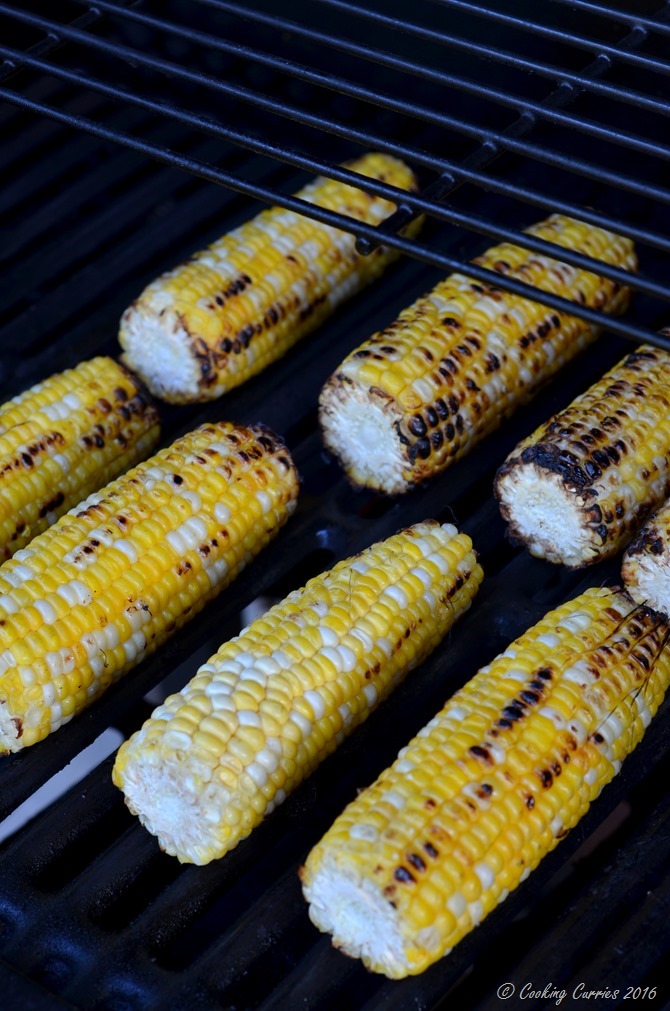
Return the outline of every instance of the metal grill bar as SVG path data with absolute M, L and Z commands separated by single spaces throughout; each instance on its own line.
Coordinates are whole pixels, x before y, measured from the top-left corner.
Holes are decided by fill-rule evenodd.
M 270 99 L 259 93 L 238 85 L 233 87 L 220 80 L 190 71 L 171 62 L 150 57 L 132 48 L 112 44 L 89 34 L 72 30 L 70 26 L 66 26 L 15 10 L 0 2 L 0 12 L 23 22 L 113 55 L 120 56 L 130 62 L 182 78 L 193 83 L 202 84 L 258 107 L 300 123 L 366 144 L 376 142 L 377 146 L 392 153 L 403 153 L 426 165 L 430 156 L 388 142 L 363 131 L 353 129 L 298 108 L 288 103 Z M 583 175 L 587 178 L 664 202 L 670 201 L 670 191 L 654 185 L 638 183 L 629 177 L 583 161 L 577 158 L 568 159 L 537 145 L 517 140 L 510 136 L 466 123 L 442 113 L 423 111 L 409 103 L 392 101 L 384 96 L 378 96 L 380 107 L 418 118 L 433 125 L 450 128 L 492 147 L 533 158 L 539 161 Z M 347 88 L 346 82 L 342 82 L 341 92 L 367 101 L 372 93 L 356 87 Z M 529 127 L 534 124 L 533 118 L 524 112 Z M 212 5 L 219 0 L 198 0 Z M 432 159 L 431 164 L 440 164 L 440 159 Z M 669 154 L 670 148 L 661 148 Z
M 530 20 L 487 8 L 480 7 L 465 0 L 429 0 L 431 2 L 447 8 L 486 19 L 495 23 L 515 28 L 537 36 L 581 48 L 615 60 L 666 75 L 670 74 L 670 63 L 627 51 L 594 39 L 586 38 Z M 331 2 L 331 0 L 318 0 L 318 2 Z
M 395 214 L 380 225 L 378 229 L 381 236 L 400 230 L 411 221 L 411 212 L 405 207 L 399 207 Z M 498 149 L 487 141 L 482 144 L 481 148 L 465 160 L 465 164 L 475 168 L 484 167 L 492 162 L 498 155 Z M 443 200 L 461 184 L 451 174 L 443 174 L 440 179 L 429 187 L 427 195 Z M 535 118 L 524 111 L 517 120 L 504 131 L 506 136 L 524 137 L 535 125 Z M 575 94 L 572 88 L 561 83 L 544 100 L 544 104 L 558 106 L 567 104 L 574 99 Z M 596 79 L 609 69 L 609 60 L 596 57 L 583 71 Z M 623 47 L 633 48 L 641 43 L 643 35 L 635 28 L 619 43 Z M 370 254 L 377 244 L 360 238 L 357 242 L 357 248 L 364 253 Z
M 651 32 L 657 32 L 661 34 L 670 34 L 670 24 L 636 14 L 631 14 L 627 12 L 610 8 L 597 3 L 590 2 L 590 0 L 551 0 L 551 2 L 589 13 L 600 15 L 610 20 L 614 20 L 622 23 L 641 27 Z
M 363 187 L 391 200 L 408 204 L 414 213 L 427 213 L 438 219 L 502 241 L 514 243 L 544 255 L 556 257 L 579 268 L 594 271 L 622 284 L 631 285 L 638 290 L 670 302 L 670 290 L 664 285 L 640 274 L 633 274 L 600 261 L 514 229 L 502 228 L 480 217 L 459 212 L 418 195 L 407 195 L 404 191 L 320 160 L 295 155 L 284 160 L 298 167 L 320 172 L 349 184 Z M 0 45 L 0 54 L 43 70 L 70 82 L 83 84 L 111 97 L 124 99 L 129 104 L 165 114 L 164 106 L 115 87 L 30 57 L 23 58 L 21 52 Z M 278 157 L 282 156 L 273 145 L 258 143 L 236 131 L 229 130 L 209 120 L 172 108 L 169 118 L 191 125 L 197 125 L 211 133 L 239 142 L 243 140 L 244 146 L 259 153 L 271 153 Z M 349 219 L 347 227 L 352 228 L 353 219 Z M 579 209 L 571 208 L 571 213 L 580 213 Z
M 472 95 L 494 101 L 504 107 L 533 114 L 552 123 L 571 127 L 604 141 L 624 146 L 636 151 L 670 160 L 670 147 L 649 142 L 630 134 L 601 126 L 595 121 L 564 113 L 523 96 L 513 95 L 490 86 L 479 85 L 467 79 L 422 66 L 400 58 L 339 39 L 332 38 L 329 42 L 343 52 L 371 59 L 385 67 L 414 75 L 432 83 L 453 87 Z M 120 10 L 113 4 L 101 0 L 100 9 L 122 15 L 127 18 L 230 54 L 244 57 L 313 84 L 437 125 L 445 125 L 445 120 L 440 113 L 401 99 L 392 99 L 375 90 L 352 84 L 341 77 L 310 69 L 278 57 L 200 32 L 131 10 Z M 123 52 L 124 48 L 107 43 L 100 47 L 87 33 L 65 31 L 52 21 L 48 30 L 59 30 L 67 37 L 93 45 L 113 55 L 123 56 L 143 62 L 147 59 L 136 51 Z M 183 68 L 172 64 L 171 73 L 193 80 Z M 670 114 L 670 109 L 663 103 L 656 103 L 651 100 L 656 112 L 663 110 L 664 115 Z M 201 77 L 200 82 L 216 88 L 216 80 Z M 21 14 L 20 20 L 32 23 L 38 21 Z M 635 94 L 631 94 L 631 103 L 635 102 Z
M 368 184 L 369 188 L 395 198 L 399 203 L 399 210 L 384 229 L 375 229 L 371 234 L 365 235 L 360 227 L 355 228 L 361 244 L 370 248 L 377 244 L 380 233 L 390 236 L 394 227 L 420 210 L 430 213 L 442 220 L 472 229 L 482 234 L 516 243 L 549 255 L 556 251 L 551 245 L 538 240 L 534 240 L 510 229 L 497 228 L 482 218 L 457 212 L 429 198 L 433 196 L 443 197 L 445 188 L 454 186 L 455 180 L 448 175 L 418 198 L 408 197 L 404 194 Z M 21 14 L 19 19 L 45 30 L 59 31 L 74 41 L 81 41 L 112 55 L 134 60 L 144 66 L 163 71 L 229 94 L 232 89 L 227 85 L 211 77 L 189 71 L 173 63 L 138 55 L 136 50 L 102 40 L 71 27 L 62 28 L 58 23 L 29 15 Z M 32 65 L 86 85 L 95 88 L 115 98 L 123 98 L 133 104 L 139 104 L 165 115 L 165 110 L 156 108 L 160 103 L 148 103 L 141 100 L 135 101 L 120 89 L 116 89 L 90 78 L 73 77 L 66 72 L 37 63 L 32 59 Z M 242 98 L 293 118 L 316 119 L 320 127 L 333 128 L 333 124 L 324 124 L 321 117 L 306 117 L 295 109 L 273 100 L 266 99 L 254 92 L 249 92 Z M 350 182 L 356 182 L 356 178 L 340 170 L 334 171 L 325 164 L 292 153 L 276 151 L 276 155 L 295 165 L 311 167 Z M 623 284 L 628 280 L 626 272 L 598 266 L 597 262 L 582 257 L 578 254 L 560 253 L 561 257 L 574 265 L 594 270 Z M 180 30 L 176 24 L 131 11 L 124 11 L 115 4 L 102 2 L 100 8 L 171 32 Z M 428 262 L 451 269 L 468 269 L 461 262 L 456 267 L 453 260 L 447 260 L 438 253 L 412 244 L 412 249 L 398 244 L 398 248 Z M 247 57 L 252 56 L 258 58 L 258 54 L 248 48 L 240 48 L 218 39 L 213 39 L 201 32 L 187 29 L 184 35 L 193 41 L 210 44 L 227 52 L 242 53 Z M 634 286 L 652 296 L 669 299 L 670 293 L 666 286 L 642 275 L 633 281 Z M 198 125 L 222 136 L 227 132 L 201 117 L 172 108 L 172 116 L 179 121 L 185 121 L 186 116 L 191 125 Z M 340 79 L 325 75 L 305 72 L 309 81 L 321 85 L 327 80 L 329 86 L 336 89 L 342 83 Z M 229 130 L 226 137 L 236 143 L 249 143 L 248 136 Z M 201 166 L 197 168 L 193 161 L 190 169 L 211 180 L 211 167 Z M 275 69 L 286 69 L 285 61 L 274 58 L 267 58 Z M 120 135 L 106 133 L 109 137 L 130 146 L 130 137 L 126 134 L 122 141 Z M 4 53 L 17 62 L 21 62 L 21 53 L 5 49 Z M 264 194 L 255 194 L 273 203 L 277 197 L 276 193 L 269 191 Z M 665 340 L 651 334 L 646 334 L 644 339 L 663 344 Z M 538 295 L 536 291 L 528 286 L 523 285 L 525 296 Z M 634 334 L 633 328 L 625 324 L 625 332 L 640 339 L 641 332 Z M 0 4 L 0 12 L 9 12 L 13 17 L 17 14 L 4 4 Z M 268 150 L 268 146 L 260 146 L 253 141 L 249 146 L 254 150 Z M 497 285 L 510 290 L 507 279 L 502 281 L 498 278 Z M 174 153 L 166 152 L 167 160 L 174 164 Z M 342 9 L 342 0 L 332 0 L 333 5 Z M 312 216 L 316 216 L 310 204 L 306 209 Z M 77 124 L 91 130 L 91 123 L 85 126 L 82 120 Z M 237 5 L 223 4 L 224 7 L 237 9 Z M 241 97 L 241 88 L 235 88 L 234 93 Z M 353 93 L 360 98 L 360 89 L 353 89 Z M 408 103 L 401 103 L 401 110 L 406 111 Z M 615 330 L 617 326 L 610 323 L 608 329 Z M 290 64 L 291 72 L 295 71 L 296 65 Z M 548 305 L 549 299 L 545 296 L 541 298 Z M 155 158 L 161 153 L 153 149 Z M 233 180 L 229 179 L 225 185 L 232 185 Z M 351 228 L 351 222 L 341 222 Z M 579 308 L 573 308 L 576 314 L 580 314 Z M 225 177 L 219 176 L 218 181 L 223 182 Z M 235 186 L 243 192 L 252 192 Z M 29 65 L 29 58 L 22 61 Z M 388 238 L 390 245 L 397 245 Z M 330 42 L 333 36 L 325 36 Z M 571 212 L 579 214 L 579 208 Z M 366 91 L 366 98 L 372 93 Z M 571 122 L 573 117 L 565 116 Z M 305 68 L 297 68 L 301 73 Z M 346 135 L 350 131 L 342 130 Z M 280 195 L 280 202 L 285 201 Z
M 343 0 L 316 0 L 322 5 L 335 9 L 347 16 L 361 18 L 374 24 L 400 31 L 424 42 L 430 42 L 516 68 L 530 71 L 563 82 L 579 86 L 585 90 L 629 103 L 639 108 L 647 108 L 663 115 L 670 115 L 667 104 L 652 97 L 592 79 L 560 67 L 538 62 L 516 53 L 500 50 L 452 35 L 421 27 L 410 22 L 388 16 L 368 8 L 362 8 Z M 251 10 L 237 4 L 215 0 L 196 0 L 256 23 L 271 24 L 276 28 L 356 56 L 440 83 L 465 88 L 470 85 L 464 79 L 431 70 L 411 61 L 400 61 L 388 54 L 299 24 L 292 20 Z M 124 16 L 165 28 L 165 23 L 137 12 L 123 11 Z M 109 12 L 118 10 L 115 4 L 100 1 L 95 7 Z M 487 97 L 505 96 L 502 101 L 511 97 L 487 88 Z M 524 100 L 525 108 L 532 107 Z M 83 4 L 87 0 L 75 0 Z
M 631 323 L 622 321 L 469 262 L 460 261 L 422 244 L 397 235 L 389 235 L 385 243 L 415 258 L 450 272 L 461 272 L 475 279 L 578 317 L 622 336 L 670 350 L 670 339 L 664 336 Z M 52 116 L 62 122 L 107 140 L 112 140 L 212 182 L 221 184 L 253 198 L 273 204 L 277 195 L 273 190 L 240 179 L 215 167 L 145 141 L 120 131 L 110 129 L 83 117 L 69 114 L 0 87 L 0 97 L 8 98 L 27 109 Z M 279 200 L 284 207 L 334 227 L 352 231 L 368 238 L 377 238 L 375 228 L 307 202 L 299 198 L 283 194 Z M 598 260 L 598 271 L 603 270 Z

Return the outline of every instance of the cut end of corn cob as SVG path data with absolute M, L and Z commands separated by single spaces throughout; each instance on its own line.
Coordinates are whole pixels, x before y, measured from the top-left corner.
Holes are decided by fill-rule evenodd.
M 0 568 L 0 751 L 17 751 L 42 739 L 68 721 L 164 641 L 224 588 L 270 539 L 294 509 L 298 488 L 297 473 L 284 445 L 263 426 L 242 427 L 221 423 L 203 425 L 83 502 Z
M 642 530 L 629 547 L 624 557 L 622 568 L 622 575 L 628 591 L 635 600 L 651 607 L 666 615 L 670 615 L 670 504 L 666 502 L 654 517 Z
M 531 554 L 575 568 L 590 564 L 615 554 L 670 492 L 670 355 L 660 349 L 644 345 L 623 360 L 567 408 L 541 426 L 511 453 L 496 475 L 495 490 L 511 541 L 526 545 Z
M 180 693 L 170 697 L 118 752 L 113 781 L 124 791 L 128 807 L 158 839 L 163 849 L 181 861 L 204 864 L 232 849 L 376 707 L 402 678 L 431 652 L 457 618 L 470 606 L 483 577 L 469 538 L 452 527 L 427 520 L 375 545 L 311 580 L 303 589 L 295 591 L 219 650 Z
M 172 403 L 214 399 L 265 368 L 330 315 L 337 305 L 379 276 L 397 253 L 381 246 L 368 258 L 355 251 L 355 236 L 280 207 L 267 210 L 150 284 L 122 317 L 119 339 L 126 353 L 123 360 L 140 375 L 156 395 Z M 369 224 L 378 224 L 394 211 L 394 203 L 336 181 L 318 178 L 296 194 L 306 201 Z M 352 171 L 406 190 L 416 190 L 416 179 L 409 168 L 390 156 L 373 153 L 347 164 Z M 418 230 L 419 220 L 409 227 L 412 233 Z
M 401 493 L 439 472 L 466 453 L 598 335 L 597 329 L 582 321 L 455 273 L 402 312 L 397 320 L 349 355 L 321 391 L 320 414 L 326 445 L 338 457 L 352 482 L 392 494 Z M 473 262 L 489 269 L 612 314 L 626 310 L 631 292 L 611 281 L 506 243 L 489 250 Z M 637 267 L 631 241 L 563 216 L 557 214 L 527 230 L 530 234 L 632 271 Z
M 49 377 L 0 407 L 0 561 L 7 559 L 53 523 L 72 506 L 150 453 L 160 437 L 158 413 L 137 379 L 112 358 L 97 357 L 70 370 Z
M 307 859 L 301 876 L 313 923 L 332 935 L 335 945 L 349 955 L 360 957 L 370 969 L 396 979 L 421 972 L 446 954 L 522 881 L 578 822 L 639 741 L 662 700 L 670 679 L 669 623 L 649 608 L 638 607 L 627 593 L 594 588 L 548 614 L 451 698 L 442 711 L 401 751 L 395 763 L 349 805 Z

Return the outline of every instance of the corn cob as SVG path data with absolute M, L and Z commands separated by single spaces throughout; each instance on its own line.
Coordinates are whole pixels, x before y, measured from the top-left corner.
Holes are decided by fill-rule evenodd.
M 580 320 L 454 273 L 400 314 L 397 320 L 352 352 L 326 383 L 320 396 L 320 417 L 327 447 L 338 457 L 352 482 L 392 494 L 401 493 L 443 470 L 494 429 L 558 370 L 597 336 L 598 329 Z M 481 266 L 610 313 L 623 312 L 629 303 L 629 290 L 603 278 L 508 244 L 495 247 L 473 261 Z M 632 271 L 637 266 L 632 242 L 563 216 L 555 215 L 528 229 L 528 233 Z
M 98 357 L 44 380 L 0 407 L 0 561 L 7 559 L 79 501 L 148 454 L 159 439 L 159 421 L 157 413 L 134 378 L 112 358 Z
M 338 304 L 379 276 L 397 253 L 381 247 L 368 258 L 356 253 L 354 236 L 277 206 L 262 213 L 149 285 L 122 317 L 119 339 L 126 352 L 124 361 L 139 374 L 156 395 L 172 403 L 214 399 L 262 370 L 328 317 Z M 392 202 L 332 180 L 318 178 L 296 194 L 304 200 L 370 224 L 378 224 L 394 210 Z M 347 165 L 351 170 L 410 191 L 417 187 L 413 173 L 400 161 L 382 154 L 369 154 Z M 418 230 L 418 221 L 409 230 Z
M 635 600 L 650 606 L 666 615 L 670 615 L 670 502 L 666 502 L 634 539 L 624 556 L 622 568 L 622 575 L 628 591 Z
M 650 346 L 644 346 L 624 359 L 580 397 L 518 445 L 499 470 L 494 485 L 511 541 L 525 544 L 533 555 L 574 567 L 584 566 L 615 554 L 670 493 L 670 354 Z
M 349 955 L 361 957 L 369 968 L 396 979 L 419 973 L 446 954 L 525 878 L 576 824 L 639 741 L 662 700 L 670 679 L 670 651 L 665 647 L 670 631 L 669 623 L 650 609 L 636 606 L 626 592 L 592 589 L 547 615 L 452 697 L 443 710 L 401 751 L 395 763 L 351 803 L 309 855 L 301 876 L 313 923 L 334 935 L 334 943 Z
M 118 753 L 113 781 L 124 791 L 129 808 L 158 839 L 162 847 L 181 861 L 204 864 L 232 849 L 363 720 L 406 674 L 431 652 L 456 619 L 469 607 L 483 577 L 469 538 L 450 526 L 428 521 L 410 528 L 335 566 L 286 598 L 223 647 L 202 667 L 188 686 L 165 702 Z
M 297 474 L 284 446 L 262 426 L 246 428 L 221 423 L 202 426 L 87 499 L 0 568 L 0 751 L 17 751 L 40 740 L 65 723 L 162 642 L 227 585 L 271 537 L 292 511 L 297 495 Z

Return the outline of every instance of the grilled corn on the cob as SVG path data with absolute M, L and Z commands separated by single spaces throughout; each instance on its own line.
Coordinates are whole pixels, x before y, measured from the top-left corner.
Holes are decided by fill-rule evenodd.
M 294 508 L 297 492 L 297 474 L 284 446 L 262 426 L 246 428 L 220 423 L 202 426 L 87 499 L 0 568 L 0 751 L 17 751 L 42 739 L 77 713 L 211 600 L 268 541 Z
M 214 399 L 265 368 L 329 316 L 336 306 L 378 276 L 397 254 L 383 247 L 367 258 L 356 253 L 355 236 L 281 208 L 268 209 L 150 284 L 122 317 L 120 336 L 127 364 L 137 372 L 156 395 L 171 403 Z M 370 224 L 378 224 L 394 210 L 393 203 L 336 181 L 318 178 L 296 194 L 306 201 Z M 347 165 L 351 170 L 407 190 L 416 189 L 414 174 L 401 162 L 383 154 L 369 154 Z
M 320 398 L 320 416 L 327 447 L 339 457 L 351 481 L 395 495 L 438 473 L 465 454 L 596 336 L 598 329 L 582 321 L 455 273 L 401 313 L 398 319 L 349 355 L 325 385 Z M 473 261 L 482 266 L 609 313 L 623 312 L 629 303 L 629 290 L 603 278 L 508 244 L 495 247 Z M 528 229 L 528 233 L 632 271 L 637 265 L 631 241 L 563 216 L 555 215 Z
M 428 655 L 457 618 L 469 607 L 483 577 L 469 538 L 450 526 L 424 521 L 339 564 L 291 594 L 218 651 L 179 694 L 171 696 L 118 752 L 113 781 L 123 790 L 129 807 L 159 839 L 163 848 L 183 861 L 203 864 L 228 852 L 243 838 L 364 719 L 405 674 Z
M 666 615 L 670 615 L 670 502 L 666 501 L 659 511 L 651 519 L 634 539 L 624 556 L 622 568 L 622 575 L 628 591 L 635 600 L 650 606 Z
M 334 943 L 348 954 L 361 957 L 369 968 L 395 978 L 418 973 L 443 956 L 517 886 L 575 825 L 641 738 L 663 698 L 670 676 L 669 624 L 661 615 L 635 604 L 626 593 L 594 588 L 553 611 L 474 677 L 400 753 L 397 761 L 347 807 L 307 859 L 302 881 L 314 924 L 334 935 Z
M 158 414 L 134 378 L 112 358 L 98 357 L 44 380 L 0 407 L 0 561 L 7 559 L 50 525 L 69 508 L 144 457 L 153 449 L 159 438 Z
M 616 553 L 670 492 L 670 354 L 650 346 L 643 346 L 627 356 L 584 394 L 518 445 L 497 473 L 495 489 L 512 541 L 525 544 L 533 555 L 578 568 Z

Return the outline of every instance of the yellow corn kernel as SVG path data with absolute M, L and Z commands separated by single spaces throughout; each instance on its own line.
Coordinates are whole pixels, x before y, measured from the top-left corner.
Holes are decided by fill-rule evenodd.
M 0 561 L 9 558 L 74 505 L 144 457 L 155 447 L 159 437 L 159 416 L 135 378 L 112 358 L 97 357 L 70 370 L 49 377 L 0 407 Z
M 421 662 L 470 604 L 483 577 L 469 538 L 452 527 L 426 520 L 339 564 L 290 595 L 219 650 L 196 674 L 184 691 L 169 698 L 118 752 L 113 780 L 124 792 L 128 806 L 158 839 L 163 849 L 183 861 L 204 864 L 234 848 L 352 730 L 359 725 L 407 672 Z M 364 627 L 366 616 L 377 613 L 383 600 L 386 616 L 372 634 Z M 404 581 L 409 572 L 418 577 L 409 584 Z
M 356 253 L 355 236 L 278 207 L 265 211 L 150 284 L 123 315 L 119 337 L 127 362 L 159 398 L 175 403 L 213 399 L 250 378 L 285 353 L 299 339 L 317 327 L 341 302 L 378 277 L 398 253 L 381 246 L 368 258 Z M 296 194 L 304 200 L 374 226 L 390 215 L 395 206 L 389 201 L 336 181 L 318 178 Z M 354 172 L 406 190 L 416 190 L 415 176 L 401 161 L 373 152 L 346 165 Z M 419 219 L 409 226 L 408 234 L 415 234 L 420 226 Z
M 577 823 L 638 742 L 659 706 L 670 681 L 670 624 L 653 610 L 637 606 L 626 592 L 592 589 L 545 616 L 451 698 L 444 708 L 400 753 L 395 763 L 351 803 L 309 855 L 301 876 L 312 920 L 321 930 L 332 933 L 335 945 L 350 956 L 360 957 L 370 969 L 396 979 L 421 972 L 444 955 L 518 885 Z M 492 703 L 484 728 L 479 721 L 481 695 Z M 472 725 L 478 728 L 472 737 L 461 732 Z M 575 689 L 566 696 L 559 689 L 566 684 Z
M 402 312 L 397 320 L 352 352 L 324 386 L 320 399 L 320 418 L 327 447 L 339 458 L 351 481 L 392 494 L 401 493 L 442 471 L 493 430 L 596 336 L 599 330 L 586 322 L 455 273 Z M 631 291 L 604 278 L 509 244 L 498 245 L 473 261 L 478 265 L 614 315 L 626 310 Z M 631 241 L 560 215 L 554 215 L 527 230 L 531 234 L 633 272 L 638 264 Z
M 90 497 L 0 567 L 0 751 L 17 751 L 42 739 L 62 725 L 164 641 L 232 581 L 247 562 L 264 547 L 294 509 L 298 489 L 297 474 L 285 446 L 262 426 L 243 427 L 221 422 L 202 426 Z M 259 517 L 250 506 L 260 496 L 264 507 Z
M 593 386 L 519 444 L 499 469 L 494 486 L 511 541 L 526 545 L 533 555 L 576 568 L 597 562 L 618 552 L 645 520 L 670 494 L 670 353 L 645 344 L 627 356 Z

